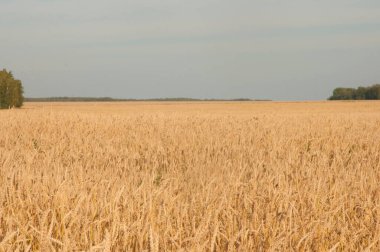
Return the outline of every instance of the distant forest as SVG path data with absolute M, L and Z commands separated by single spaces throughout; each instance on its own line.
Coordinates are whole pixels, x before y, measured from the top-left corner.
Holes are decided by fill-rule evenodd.
M 47 97 L 45 98 L 25 98 L 26 103 L 27 102 L 111 102 L 134 101 L 271 101 L 269 100 L 263 100 L 243 98 L 233 99 L 205 99 L 183 98 L 163 98 L 141 99 L 119 99 L 108 97 Z
M 348 88 L 337 88 L 333 91 L 333 95 L 328 99 L 331 100 L 380 100 L 380 84 L 376 84 L 368 87 Z

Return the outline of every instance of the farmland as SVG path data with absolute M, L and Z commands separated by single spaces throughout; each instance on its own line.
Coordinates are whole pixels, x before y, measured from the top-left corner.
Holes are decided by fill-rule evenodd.
M 0 251 L 52 251 L 56 250 L 121 251 L 198 251 L 335 250 L 379 250 L 380 244 L 380 102 L 364 102 L 141 102 L 27 103 L 22 109 L 0 111 Z

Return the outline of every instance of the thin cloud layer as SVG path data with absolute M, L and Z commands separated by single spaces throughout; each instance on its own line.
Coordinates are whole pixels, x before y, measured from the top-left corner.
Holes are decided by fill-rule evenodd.
M 171 97 L 228 98 L 242 97 L 282 99 L 325 99 L 336 85 L 356 86 L 380 82 L 380 75 L 374 66 L 379 65 L 380 39 L 380 3 L 376 1 L 357 1 L 349 0 L 325 1 L 300 0 L 290 1 L 220 1 L 212 0 L 183 2 L 173 0 L 151 1 L 96 1 L 80 0 L 58 1 L 0 1 L 0 43 L 1 67 L 12 69 L 16 76 L 24 81 L 27 96 L 108 96 L 130 98 Z

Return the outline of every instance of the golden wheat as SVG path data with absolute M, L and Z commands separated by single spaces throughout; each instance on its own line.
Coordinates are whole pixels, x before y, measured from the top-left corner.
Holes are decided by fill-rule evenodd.
M 380 250 L 380 102 L 316 102 L 282 103 L 263 102 L 221 103 L 30 103 L 21 110 L 0 111 L 0 251 L 122 251 L 259 251 L 312 250 L 316 251 L 339 250 Z

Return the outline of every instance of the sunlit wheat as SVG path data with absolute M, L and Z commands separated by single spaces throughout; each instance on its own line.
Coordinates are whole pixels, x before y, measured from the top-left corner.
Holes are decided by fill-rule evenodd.
M 245 103 L 30 103 L 20 110 L 0 111 L 0 251 L 54 250 L 81 251 L 262 251 L 313 250 L 380 250 L 380 102 Z

